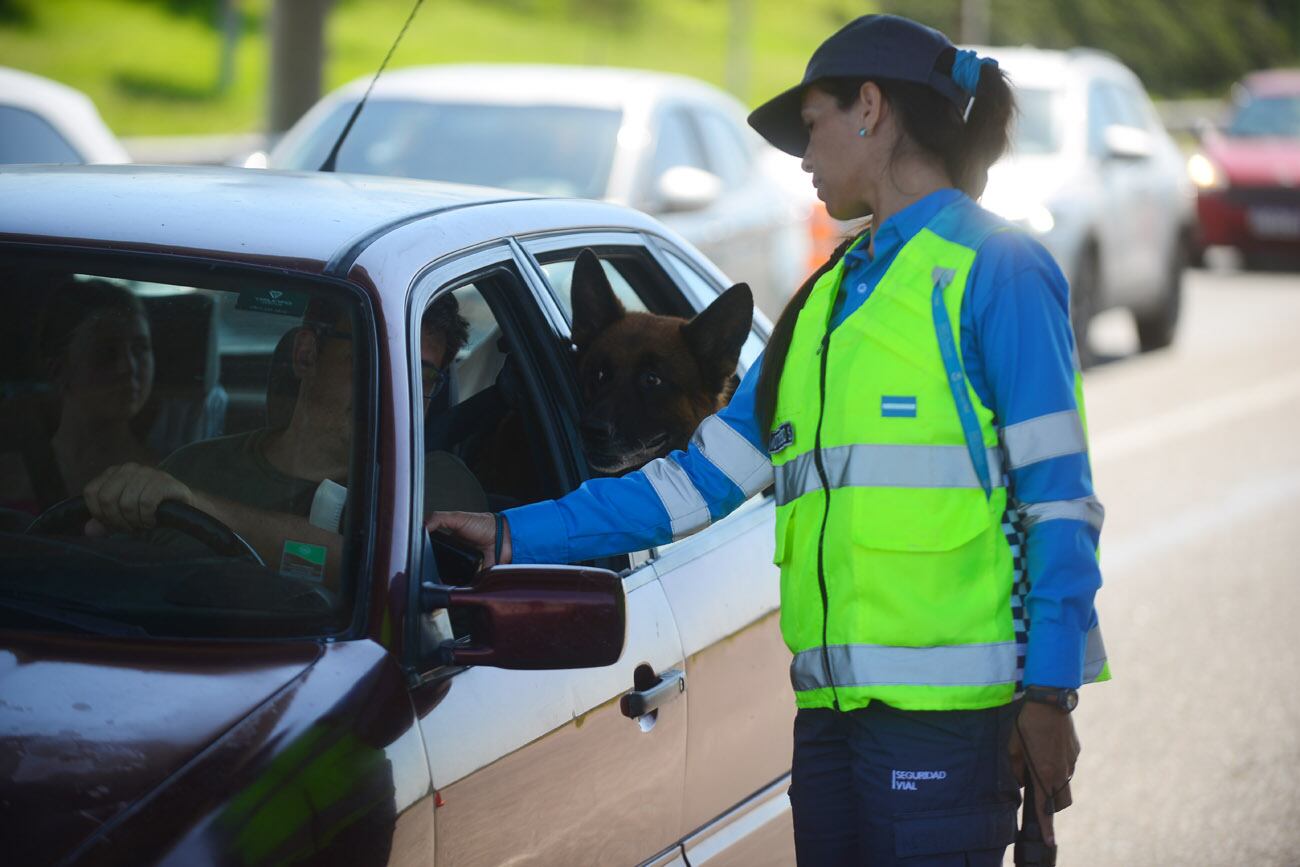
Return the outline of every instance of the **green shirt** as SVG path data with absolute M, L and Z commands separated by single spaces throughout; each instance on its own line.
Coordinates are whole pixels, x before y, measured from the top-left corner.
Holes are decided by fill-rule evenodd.
M 263 510 L 308 517 L 318 482 L 286 475 L 274 467 L 263 455 L 262 445 L 270 430 L 259 430 L 192 443 L 176 451 L 160 464 L 160 468 L 194 489 Z
M 192 488 L 263 510 L 307 517 L 319 482 L 288 476 L 275 468 L 263 455 L 262 445 L 269 430 L 262 429 L 194 443 L 179 449 L 161 463 L 160 468 Z M 477 480 L 460 459 L 446 452 L 433 452 L 425 457 L 425 510 L 487 511 L 488 502 Z

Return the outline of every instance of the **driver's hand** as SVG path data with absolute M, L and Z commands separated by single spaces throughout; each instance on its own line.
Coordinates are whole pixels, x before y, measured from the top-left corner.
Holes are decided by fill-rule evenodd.
M 156 525 L 155 511 L 163 500 L 175 500 L 190 506 L 195 506 L 194 494 L 190 488 L 169 474 L 158 469 L 133 463 L 127 463 L 108 468 L 85 486 L 83 495 L 93 519 L 86 527 L 87 534 L 93 535 L 102 530 L 127 531 L 152 528 Z

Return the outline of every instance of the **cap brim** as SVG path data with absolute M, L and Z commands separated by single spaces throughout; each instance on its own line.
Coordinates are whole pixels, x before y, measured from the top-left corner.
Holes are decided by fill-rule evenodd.
M 762 104 L 747 116 L 749 125 L 771 144 L 778 149 L 795 156 L 802 157 L 808 145 L 808 134 L 801 117 L 803 93 L 808 84 L 802 82 Z

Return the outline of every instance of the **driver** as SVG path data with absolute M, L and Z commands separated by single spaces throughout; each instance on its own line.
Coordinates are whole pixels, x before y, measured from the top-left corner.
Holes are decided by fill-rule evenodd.
M 154 528 L 156 507 L 164 500 L 175 500 L 207 513 L 244 537 L 271 567 L 287 563 L 291 542 L 297 552 L 305 545 L 323 551 L 323 580 L 335 585 L 342 555 L 341 516 L 351 455 L 353 387 L 351 318 L 335 306 L 313 299 L 301 328 L 293 335 L 290 360 L 298 391 L 288 425 L 278 431 L 266 428 L 191 444 L 172 454 L 155 469 L 130 462 L 110 468 L 86 485 L 84 495 L 93 518 L 88 533 Z M 426 391 L 431 371 L 445 371 L 466 339 L 467 325 L 454 309 L 434 318 L 435 304 L 425 313 L 422 344 Z M 439 319 L 461 327 L 434 328 Z M 333 502 L 333 509 L 319 507 L 322 497 Z

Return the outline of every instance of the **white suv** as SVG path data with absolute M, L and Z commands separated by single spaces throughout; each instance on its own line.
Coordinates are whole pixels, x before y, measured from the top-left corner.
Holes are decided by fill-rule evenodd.
M 1134 314 L 1143 351 L 1166 346 L 1172 341 L 1179 310 L 1181 280 L 1194 236 L 1195 202 L 1180 150 L 1162 126 L 1137 76 L 1109 54 L 1089 49 L 1062 51 L 1029 48 L 975 47 L 979 54 L 995 57 L 1013 82 L 1020 111 L 1011 152 L 991 168 L 983 205 L 1033 232 L 1054 256 L 1071 283 L 1071 312 L 1082 361 L 1089 363 L 1088 322 L 1098 312 L 1119 305 Z

